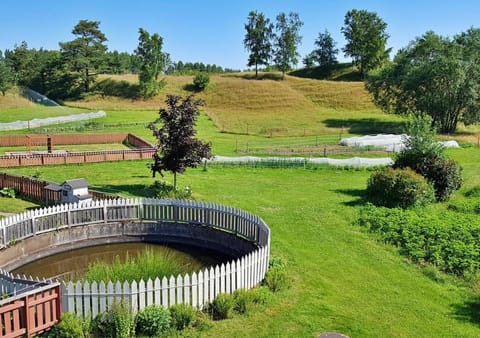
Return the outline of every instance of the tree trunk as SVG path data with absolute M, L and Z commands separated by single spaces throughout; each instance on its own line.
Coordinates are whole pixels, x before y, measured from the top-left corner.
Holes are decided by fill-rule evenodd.
M 89 77 L 88 66 L 85 70 L 85 85 L 84 83 L 85 92 L 89 93 Z
M 255 63 L 255 78 L 258 79 L 258 65 L 259 64 Z
M 175 192 L 176 190 L 177 178 L 177 174 L 176 172 L 172 173 L 174 174 L 174 180 L 173 185 Z

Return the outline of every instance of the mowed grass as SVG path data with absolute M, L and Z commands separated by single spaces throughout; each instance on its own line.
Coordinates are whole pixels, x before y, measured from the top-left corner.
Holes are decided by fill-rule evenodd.
M 195 198 L 241 208 L 261 216 L 272 229 L 272 255 L 282 257 L 288 263 L 288 274 L 292 281 L 290 288 L 277 294 L 266 307 L 243 316 L 216 323 L 200 336 L 271 337 L 314 337 L 325 331 L 343 332 L 351 337 L 480 337 L 479 319 L 476 311 L 478 300 L 473 292 L 459 281 L 451 280 L 436 282 L 426 277 L 419 268 L 403 259 L 394 248 L 376 242 L 354 224 L 370 172 L 326 168 L 317 170 L 281 169 L 210 168 L 206 170 L 194 169 L 179 177 L 179 185 L 192 187 Z M 83 177 L 96 189 L 116 191 L 128 196 L 142 196 L 153 181 L 144 161 L 133 161 L 84 165 L 42 167 L 41 178 L 60 182 L 68 178 Z M 478 149 L 452 151 L 452 155 L 465 163 L 465 189 L 480 184 L 476 168 L 480 157 Z M 35 173 L 36 168 L 20 168 L 7 171 L 29 175 Z M 164 179 L 171 182 L 171 174 Z
M 480 337 L 479 303 L 478 296 L 464 282 L 448 278 L 439 282 L 427 278 L 420 268 L 407 262 L 394 248 L 378 243 L 354 224 L 370 172 L 338 169 L 259 169 L 210 167 L 207 171 L 191 169 L 179 177 L 179 186 L 191 186 L 195 198 L 241 208 L 261 216 L 272 229 L 272 254 L 286 259 L 292 286 L 276 295 L 266 307 L 246 315 L 219 322 L 199 335 L 207 337 L 315 337 L 326 331 L 342 332 L 352 337 Z M 214 153 L 222 155 L 236 154 L 235 149 L 241 147 L 310 143 L 317 142 L 316 137 L 307 133 L 306 129 L 326 128 L 320 139 L 333 143 L 337 138 L 356 132 L 392 130 L 401 125 L 401 119 L 381 113 L 364 102 L 365 96 L 355 100 L 362 88 L 338 88 L 328 94 L 329 84 L 308 80 L 287 78 L 284 82 L 268 78 L 250 81 L 239 75 L 212 77 L 212 86 L 203 94 L 206 99 L 218 89 L 235 91 L 236 85 L 260 90 L 263 83 L 286 92 L 285 96 L 298 102 L 287 109 L 275 104 L 283 98 L 278 95 L 268 101 L 269 96 L 244 90 L 245 101 L 235 98 L 235 93 L 226 93 L 223 100 L 208 102 L 198 122 L 199 137 L 213 142 Z M 39 174 L 41 179 L 62 182 L 67 179 L 84 177 L 94 189 L 118 193 L 128 197 L 145 196 L 154 180 L 147 167 L 148 161 L 128 161 L 83 165 L 14 168 L 3 171 L 28 175 Z M 130 130 L 150 138 L 149 131 L 142 126 L 120 124 L 154 119 L 163 98 L 160 96 L 151 102 L 131 101 L 131 107 L 108 110 L 105 122 L 114 121 L 119 125 L 105 130 Z M 480 185 L 478 170 L 480 155 L 478 147 L 448 151 L 464 168 L 465 187 L 452 198 L 461 200 L 463 191 Z M 179 77 L 170 89 L 187 94 L 182 88 L 192 79 Z M 98 98 L 90 104 L 99 109 L 109 100 Z M 281 135 L 282 128 L 295 129 L 297 134 Z M 234 122 L 231 130 L 222 129 L 221 123 Z M 248 100 L 256 101 L 259 107 L 250 110 Z M 8 201 L 0 199 L 0 211 L 7 207 Z M 279 129 L 278 133 L 269 136 L 268 127 Z M 341 107 L 334 103 L 349 99 L 350 103 Z M 172 175 L 166 175 L 165 180 L 172 182 Z M 343 91 L 343 100 L 336 91 Z M 289 90 L 283 88 L 291 82 Z

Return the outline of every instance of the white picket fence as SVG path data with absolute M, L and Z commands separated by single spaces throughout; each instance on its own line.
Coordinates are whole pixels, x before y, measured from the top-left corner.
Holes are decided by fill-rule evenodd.
M 220 266 L 211 267 L 197 273 L 174 276 L 129 282 L 91 282 L 62 283 L 62 307 L 63 311 L 75 312 L 80 317 L 94 316 L 106 310 L 115 301 L 126 301 L 130 304 L 133 311 L 137 312 L 150 305 L 155 305 L 167 307 L 176 304 L 188 304 L 200 309 L 210 302 L 220 293 L 232 293 L 238 289 L 249 289 L 257 285 L 263 280 L 268 264 L 268 248 L 264 247 L 239 259 Z
M 135 312 L 153 304 L 167 307 L 171 305 L 183 303 L 202 308 L 220 293 L 232 293 L 238 289 L 249 289 L 259 284 L 263 279 L 268 268 L 270 245 L 270 230 L 261 218 L 241 210 L 209 203 L 190 201 L 147 199 L 123 199 L 121 200 L 98 200 L 90 203 L 61 205 L 27 212 L 0 220 L 0 246 L 7 247 L 9 243 L 47 232 L 69 227 L 122 221 L 139 222 L 161 221 L 165 223 L 201 225 L 236 235 L 239 241 L 247 240 L 254 244 L 256 249 L 242 257 L 224 264 L 189 274 L 174 276 L 159 276 L 153 280 L 125 282 L 62 282 L 62 311 L 74 312 L 81 317 L 93 316 L 106 310 L 113 302 L 122 300 L 127 301 Z

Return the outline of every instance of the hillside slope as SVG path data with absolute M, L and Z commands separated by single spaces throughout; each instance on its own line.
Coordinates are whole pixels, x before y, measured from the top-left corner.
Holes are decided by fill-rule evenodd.
M 384 114 L 374 106 L 361 82 L 349 82 L 318 80 L 286 76 L 285 80 L 281 80 L 279 74 L 265 73 L 262 80 L 254 80 L 251 73 L 238 73 L 234 74 L 212 75 L 207 89 L 199 94 L 189 90 L 193 76 L 164 76 L 166 84 L 155 98 L 147 100 L 135 100 L 113 97 L 91 96 L 81 101 L 66 102 L 70 106 L 92 109 L 113 110 L 157 110 L 164 105 L 166 94 L 187 95 L 193 94 L 206 102 L 204 109 L 211 119 L 222 132 L 241 134 L 246 133 L 267 136 L 294 136 L 315 135 L 338 132 L 352 127 L 358 132 L 366 131 L 365 124 L 381 120 L 398 121 L 397 117 Z M 112 80 L 121 80 L 133 82 L 138 80 L 135 75 L 109 76 Z

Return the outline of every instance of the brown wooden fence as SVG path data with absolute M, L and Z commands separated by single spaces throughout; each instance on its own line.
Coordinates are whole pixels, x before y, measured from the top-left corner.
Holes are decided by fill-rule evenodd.
M 132 160 L 151 159 L 155 152 L 155 148 L 145 148 L 147 147 L 139 149 L 103 151 L 74 152 L 66 153 L 46 153 L 26 155 L 0 156 L 0 167 L 38 166 L 67 164 L 92 163 L 114 161 Z
M 59 322 L 61 315 L 61 287 L 60 283 L 54 283 L 49 285 L 43 286 L 19 295 L 8 298 L 0 302 L 0 337 L 4 338 L 27 337 L 32 337 L 39 333 L 47 330 Z
M 125 142 L 131 145 L 138 149 L 102 151 L 72 152 L 58 153 L 31 153 L 0 156 L 0 167 L 37 166 L 67 164 L 88 163 L 129 160 L 151 159 L 155 151 L 152 145 L 144 140 L 132 134 L 64 134 L 42 135 L 10 135 L 0 136 L 0 147 L 17 146 L 22 146 L 29 142 L 28 146 L 46 146 L 48 137 L 52 137 L 52 145 L 81 144 L 98 144 L 121 143 Z M 29 136 L 31 141 L 26 141 Z
M 39 180 L 29 177 L 13 175 L 5 173 L 0 173 L 0 188 L 13 188 L 22 195 L 29 199 L 40 201 L 46 204 L 55 204 L 61 202 L 61 192 L 57 191 L 45 190 L 44 187 L 54 182 Z M 88 191 L 92 195 L 93 199 L 111 199 L 118 198 L 118 196 L 92 190 Z
M 17 135 L 4 135 L 0 136 L 0 147 L 33 146 L 46 146 L 48 138 L 51 138 L 52 144 L 55 145 L 67 145 L 90 144 L 110 144 L 127 142 L 135 146 L 138 144 L 141 147 L 152 147 L 149 143 L 129 133 L 103 133 L 99 134 L 39 134 Z

